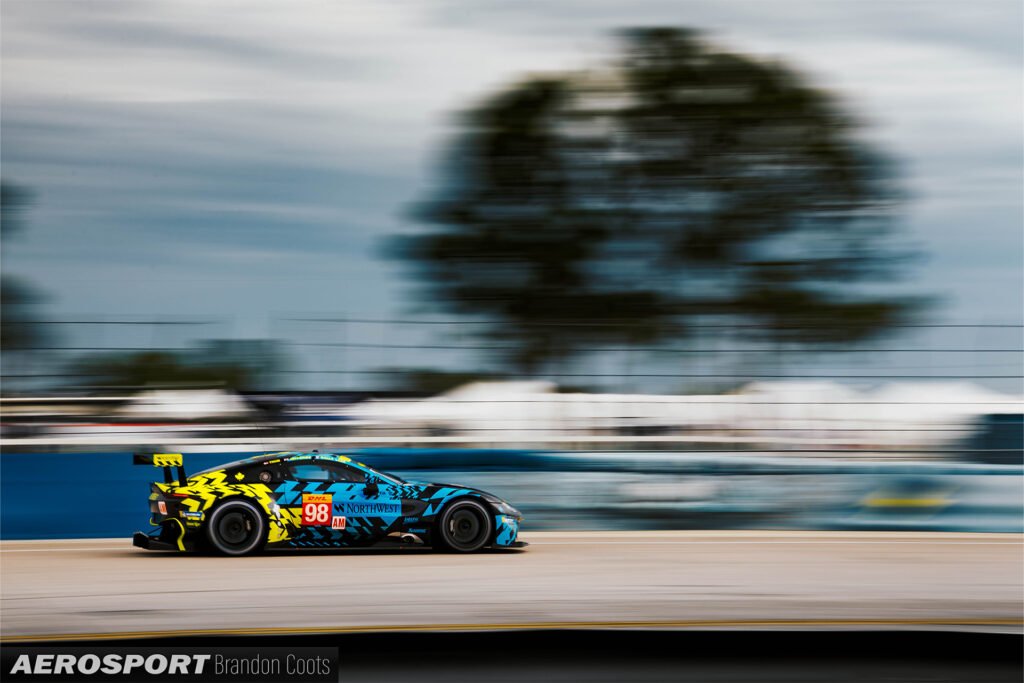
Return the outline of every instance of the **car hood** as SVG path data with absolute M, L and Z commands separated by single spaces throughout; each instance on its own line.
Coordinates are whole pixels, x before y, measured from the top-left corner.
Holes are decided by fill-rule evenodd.
M 479 495 L 492 502 L 500 502 L 512 506 L 506 500 L 490 492 L 461 484 L 454 483 L 434 482 L 417 481 L 407 480 L 408 485 L 430 487 L 446 487 L 465 490 L 472 493 Z
M 462 489 L 479 494 L 494 498 L 499 498 L 496 496 L 488 492 L 472 487 L 461 484 L 454 483 L 438 482 L 414 481 L 409 480 L 408 484 L 416 486 L 443 487 Z

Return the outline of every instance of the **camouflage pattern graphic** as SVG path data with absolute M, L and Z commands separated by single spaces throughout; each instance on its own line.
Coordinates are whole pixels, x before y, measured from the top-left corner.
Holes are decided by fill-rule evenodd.
M 505 501 L 479 490 L 451 485 L 411 482 L 377 471 L 340 454 L 324 453 L 280 452 L 253 457 L 188 476 L 186 482 L 152 483 L 150 497 L 151 525 L 160 527 L 160 533 L 141 542 L 137 533 L 136 544 L 148 548 L 172 546 L 180 550 L 196 548 L 209 534 L 207 527 L 215 510 L 226 501 L 241 500 L 257 507 L 266 523 L 265 537 L 260 544 L 269 547 L 355 547 L 372 545 L 390 536 L 411 535 L 428 546 L 434 542 L 441 513 L 454 501 L 472 499 L 489 511 L 489 520 L 481 520 L 480 528 L 492 527 L 486 545 L 502 547 L 516 546 L 521 515 Z M 145 462 L 164 467 L 182 466 L 181 454 L 161 454 Z

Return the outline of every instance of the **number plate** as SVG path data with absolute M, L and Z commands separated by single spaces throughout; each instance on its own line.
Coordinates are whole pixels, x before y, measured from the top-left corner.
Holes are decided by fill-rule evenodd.
M 301 522 L 303 526 L 331 526 L 332 522 L 331 508 L 332 502 L 332 496 L 329 494 L 303 494 L 302 503 L 302 511 Z

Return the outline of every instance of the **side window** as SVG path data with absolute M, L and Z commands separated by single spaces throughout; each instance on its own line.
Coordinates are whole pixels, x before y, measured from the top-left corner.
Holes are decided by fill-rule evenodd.
M 292 477 L 300 481 L 321 482 L 340 482 L 361 483 L 365 481 L 365 475 L 361 471 L 346 466 L 340 463 L 322 461 L 324 462 L 302 462 L 289 465 Z
M 340 463 L 332 463 L 333 467 L 340 471 L 345 479 L 340 479 L 338 480 L 356 483 L 364 483 L 366 480 L 366 476 L 363 471 Z

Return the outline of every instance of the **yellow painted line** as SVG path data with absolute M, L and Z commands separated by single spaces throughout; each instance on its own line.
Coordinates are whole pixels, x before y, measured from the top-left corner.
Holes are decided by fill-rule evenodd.
M 953 502 L 950 499 L 938 497 L 933 498 L 869 498 L 864 500 L 862 504 L 868 507 L 920 507 L 924 508 L 948 506 Z
M 242 628 L 163 630 L 120 632 L 0 636 L 2 643 L 135 639 L 199 636 L 251 636 L 418 632 L 497 631 L 569 629 L 639 629 L 760 628 L 816 627 L 824 628 L 860 627 L 961 626 L 1024 627 L 1024 618 L 963 619 L 949 618 L 945 619 L 800 619 L 728 620 L 647 621 L 564 621 L 478 624 L 436 624 Z

